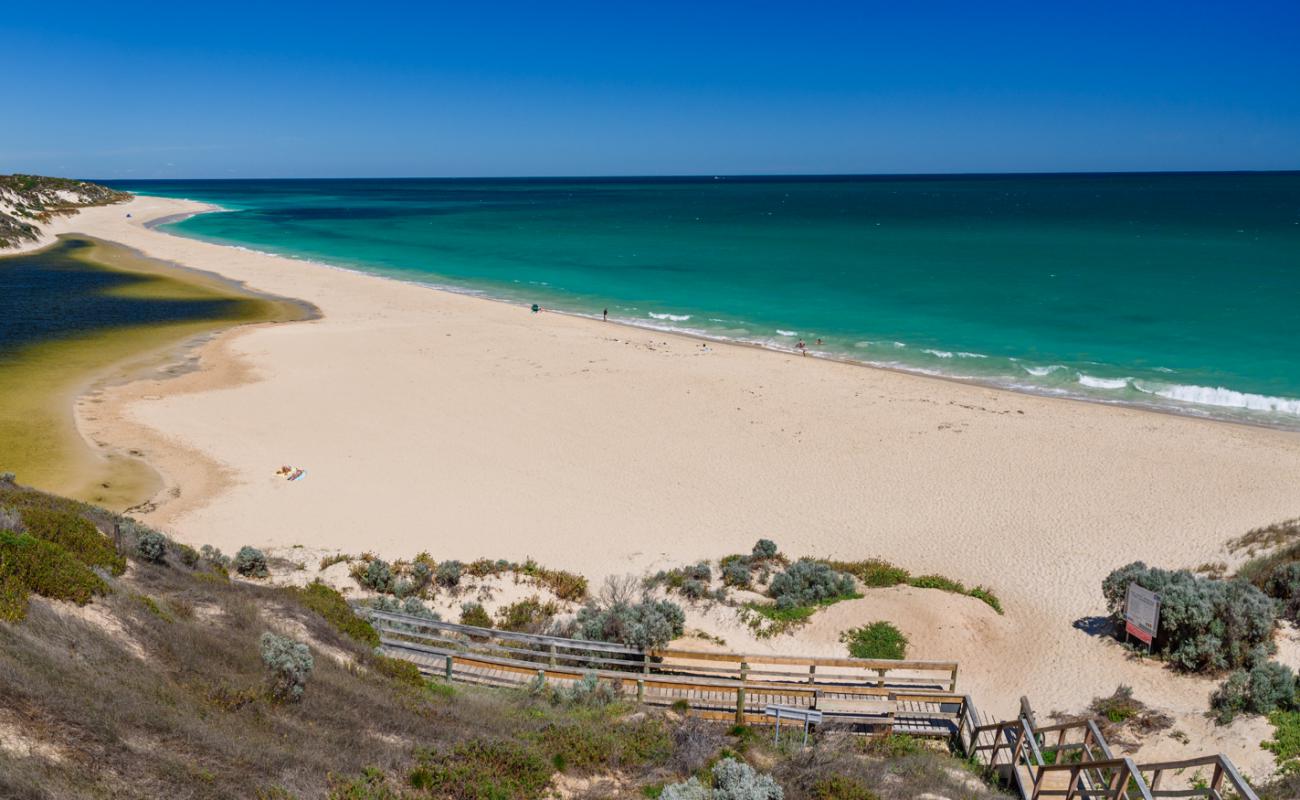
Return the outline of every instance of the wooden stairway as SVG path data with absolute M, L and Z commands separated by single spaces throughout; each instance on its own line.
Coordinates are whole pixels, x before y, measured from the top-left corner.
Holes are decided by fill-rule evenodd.
M 968 701 L 956 741 L 964 753 L 986 767 L 1025 800 L 1045 798 L 1098 798 L 1102 800 L 1154 800 L 1158 798 L 1210 798 L 1214 800 L 1259 800 L 1257 795 L 1226 756 L 1218 754 L 1170 762 L 1138 764 L 1130 757 L 1115 757 L 1096 723 L 1092 720 L 1037 726 L 1028 700 L 1022 697 L 1019 719 L 984 724 L 974 706 Z M 1208 777 L 1194 785 L 1174 788 L 1162 785 L 1167 774 L 1189 771 L 1209 770 Z

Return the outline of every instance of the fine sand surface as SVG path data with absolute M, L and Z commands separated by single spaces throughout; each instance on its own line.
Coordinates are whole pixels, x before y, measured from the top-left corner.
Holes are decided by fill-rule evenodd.
M 128 205 L 88 209 L 54 229 L 87 233 L 317 306 L 322 318 L 294 324 L 240 328 L 202 347 L 199 370 L 165 381 L 137 381 L 82 402 L 78 421 L 88 439 L 141 451 L 168 485 L 144 519 L 195 545 L 294 545 L 404 557 L 426 549 L 436 558 L 527 557 L 599 578 L 747 550 L 758 536 L 773 538 L 790 556 L 883 557 L 918 573 L 934 572 L 995 589 L 1007 610 L 1001 618 L 977 601 L 931 590 L 891 589 L 825 610 L 798 637 L 754 642 L 726 618 L 713 621 L 733 648 L 838 653 L 837 631 L 878 618 L 893 619 L 913 638 L 911 656 L 962 661 L 960 683 L 991 717 L 1010 715 L 1024 693 L 1040 712 L 1077 709 L 1128 682 L 1140 699 L 1175 714 L 1191 745 L 1161 741 L 1161 754 L 1224 749 L 1250 774 L 1266 772 L 1270 757 L 1256 746 L 1268 729 L 1259 719 L 1216 730 L 1202 719 L 1213 684 L 1127 659 L 1119 647 L 1072 624 L 1104 612 L 1099 584 L 1108 571 L 1133 559 L 1176 568 L 1225 559 L 1222 543 L 1252 527 L 1300 514 L 1300 434 L 1012 393 L 952 382 L 697 340 L 550 313 L 168 235 L 142 227 L 144 221 L 204 207 L 183 201 L 140 197 Z M 305 468 L 305 479 L 290 483 L 274 476 L 281 464 Z

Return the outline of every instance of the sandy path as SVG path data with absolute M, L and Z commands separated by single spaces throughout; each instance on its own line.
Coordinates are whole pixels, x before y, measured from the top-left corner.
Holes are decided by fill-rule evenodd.
M 171 499 L 150 515 L 153 522 L 196 544 L 303 544 L 401 556 L 427 549 L 437 558 L 532 557 L 597 577 L 745 549 L 760 535 L 776 539 L 787 553 L 887 558 L 911 569 L 993 586 L 1008 613 L 991 621 L 989 641 L 954 632 L 916 655 L 962 659 L 965 687 L 997 694 L 984 703 L 1003 713 L 1025 692 L 1042 708 L 1075 708 L 1123 680 L 1139 684 L 1148 701 L 1187 714 L 1204 709 L 1208 685 L 1126 662 L 1117 651 L 1071 627 L 1072 621 L 1102 612 L 1100 580 L 1110 569 L 1134 559 L 1182 567 L 1222 558 L 1222 541 L 1251 527 L 1300 513 L 1300 435 L 1070 401 L 1032 397 L 945 381 L 729 346 L 556 315 L 167 235 L 143 228 L 141 222 L 197 205 L 143 197 L 130 205 L 90 209 L 58 226 L 135 246 L 148 255 L 214 271 L 268 292 L 307 300 L 324 312 L 320 321 L 237 331 L 203 350 L 204 371 L 161 385 L 138 383 L 110 391 L 89 431 L 95 439 L 138 446 L 171 482 Z M 307 479 L 289 484 L 271 475 L 281 463 L 305 467 Z M 872 608 L 857 606 L 858 622 L 873 617 Z

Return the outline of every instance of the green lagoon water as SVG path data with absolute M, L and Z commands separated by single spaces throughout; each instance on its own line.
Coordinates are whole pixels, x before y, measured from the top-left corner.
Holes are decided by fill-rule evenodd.
M 457 180 L 276 180 L 111 182 L 117 189 L 212 202 L 226 210 L 168 224 L 178 234 L 595 316 L 605 308 L 620 321 L 789 349 L 801 339 L 814 351 L 869 363 L 975 380 L 1010 388 L 1300 428 L 1300 173 L 907 177 Z

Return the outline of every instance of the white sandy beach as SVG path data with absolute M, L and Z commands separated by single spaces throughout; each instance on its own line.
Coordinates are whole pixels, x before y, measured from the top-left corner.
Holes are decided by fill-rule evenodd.
M 1099 584 L 1110 569 L 1137 559 L 1172 568 L 1224 560 L 1223 542 L 1251 528 L 1300 514 L 1300 434 L 1006 392 L 958 383 L 727 345 L 554 314 L 169 235 L 143 227 L 146 220 L 203 208 L 184 201 L 140 197 L 128 205 L 92 208 L 52 226 L 130 245 L 151 256 L 218 273 L 261 291 L 312 302 L 323 316 L 308 322 L 237 329 L 202 347 L 201 370 L 165 381 L 143 381 L 100 391 L 79 403 L 77 420 L 87 438 L 113 448 L 140 450 L 168 485 L 143 518 L 186 542 L 222 547 L 304 545 L 402 558 L 427 549 L 435 558 L 526 557 L 598 578 L 746 550 L 762 535 L 793 556 L 883 557 L 917 573 L 933 572 L 996 589 L 1007 611 L 1001 618 L 976 600 L 904 587 L 829 608 L 799 638 L 731 645 L 838 654 L 837 631 L 878 618 L 894 619 L 913 639 L 912 657 L 961 660 L 961 685 L 996 715 L 1008 713 L 1025 693 L 1040 711 L 1073 710 L 1127 682 L 1140 699 L 1175 713 L 1193 740 L 1184 753 L 1223 748 L 1250 773 L 1268 767 L 1257 746 L 1267 729 L 1257 719 L 1217 732 L 1201 718 L 1212 684 L 1127 660 L 1118 647 L 1073 628 L 1073 621 L 1104 613 Z M 305 478 L 291 483 L 274 476 L 281 464 L 305 468 Z

